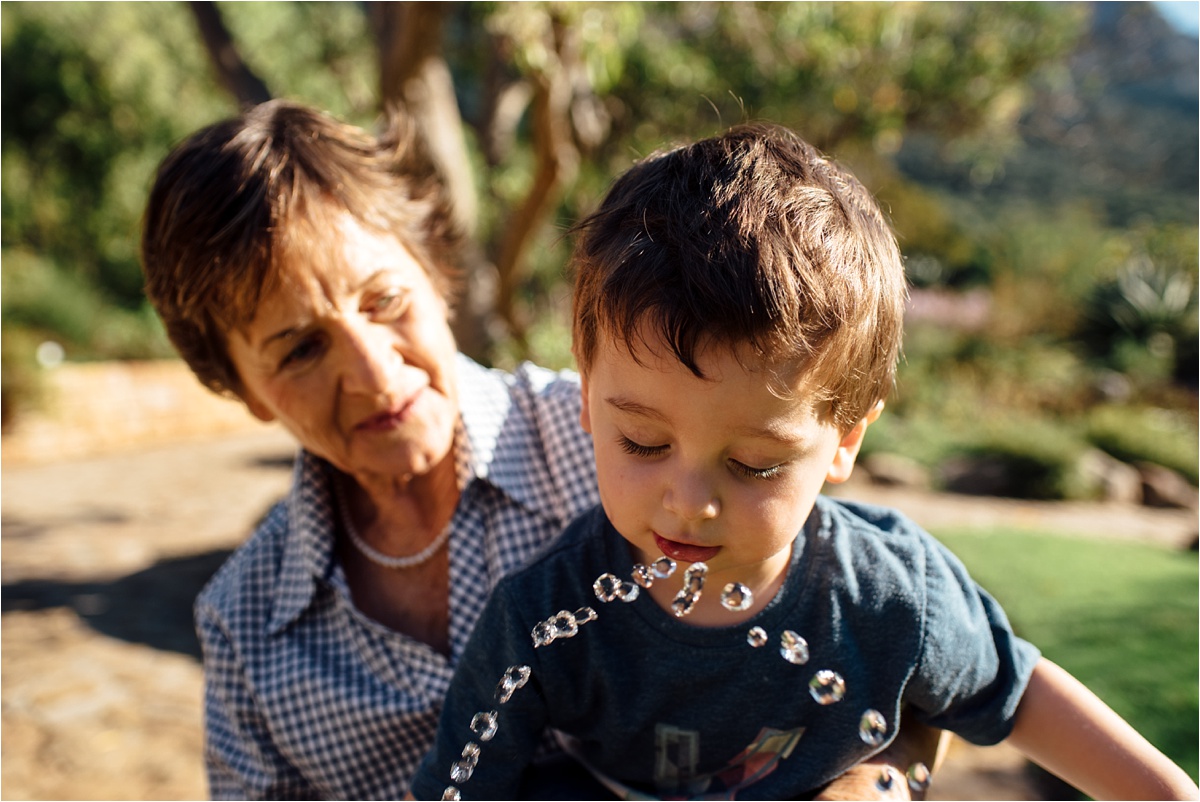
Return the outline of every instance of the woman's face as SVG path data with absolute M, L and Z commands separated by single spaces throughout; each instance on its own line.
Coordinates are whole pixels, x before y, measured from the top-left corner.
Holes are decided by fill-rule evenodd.
M 448 324 L 448 306 L 420 264 L 395 237 L 367 230 L 348 214 L 340 218 L 338 245 L 332 259 L 296 260 L 287 267 L 277 289 L 261 298 L 254 320 L 242 330 L 229 333 L 229 354 L 244 384 L 243 399 L 257 418 L 279 421 L 309 451 L 324 458 L 343 471 L 364 479 L 368 477 L 408 479 L 425 475 L 450 454 L 459 410 L 454 375 L 456 346 Z

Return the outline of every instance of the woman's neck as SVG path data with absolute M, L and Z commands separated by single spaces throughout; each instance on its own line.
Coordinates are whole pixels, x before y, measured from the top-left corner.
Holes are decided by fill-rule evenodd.
M 452 448 L 446 456 L 427 473 L 414 476 L 387 476 L 376 474 L 359 474 L 348 477 L 345 490 L 358 531 L 376 547 L 385 553 L 403 555 L 418 551 L 450 523 L 461 494 L 456 470 L 455 453 Z

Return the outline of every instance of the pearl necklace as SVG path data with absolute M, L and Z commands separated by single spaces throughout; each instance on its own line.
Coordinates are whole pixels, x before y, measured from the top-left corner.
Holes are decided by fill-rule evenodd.
M 353 544 L 367 559 L 383 567 L 391 569 L 404 569 L 422 565 L 435 555 L 446 543 L 451 533 L 451 527 L 448 523 L 439 535 L 423 549 L 414 555 L 402 557 L 394 557 L 381 553 L 373 548 L 362 539 L 353 523 L 346 495 L 343 490 L 341 482 L 335 480 L 334 484 L 343 528 Z

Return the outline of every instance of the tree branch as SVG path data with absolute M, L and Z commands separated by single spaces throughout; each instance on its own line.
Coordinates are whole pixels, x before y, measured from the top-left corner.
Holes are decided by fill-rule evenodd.
M 241 106 L 254 105 L 270 100 L 272 95 L 264 81 L 255 74 L 243 60 L 227 28 L 215 3 L 192 0 L 188 5 L 197 23 L 201 36 L 220 81 L 235 98 Z
M 509 221 L 496 263 L 499 278 L 497 312 L 508 325 L 511 334 L 523 350 L 527 350 L 527 324 L 517 308 L 516 293 L 524 271 L 525 254 L 557 198 L 562 185 L 573 178 L 578 166 L 579 154 L 573 142 L 570 111 L 573 94 L 570 66 L 576 56 L 570 29 L 553 20 L 547 33 L 547 50 L 555 56 L 529 78 L 533 86 L 532 131 L 536 169 L 533 181 L 524 200 Z

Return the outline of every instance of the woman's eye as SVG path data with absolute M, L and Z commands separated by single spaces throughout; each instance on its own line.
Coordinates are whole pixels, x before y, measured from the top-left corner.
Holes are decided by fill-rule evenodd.
M 303 339 L 284 356 L 280 364 L 280 368 L 294 367 L 310 361 L 319 356 L 322 350 L 322 343 L 319 337 L 311 336 Z
M 382 293 L 372 300 L 368 305 L 366 310 L 371 314 L 390 319 L 394 319 L 403 315 L 407 310 L 410 302 L 408 293 L 399 291 Z
M 747 478 L 754 479 L 773 479 L 782 473 L 784 466 L 783 464 L 776 465 L 766 468 L 755 468 L 744 464 L 735 460 L 730 460 L 730 466 L 737 473 Z
M 640 444 L 626 437 L 621 436 L 618 441 L 620 448 L 627 453 L 636 457 L 649 458 L 661 455 L 666 452 L 668 446 L 664 445 L 654 446 L 649 446 Z

